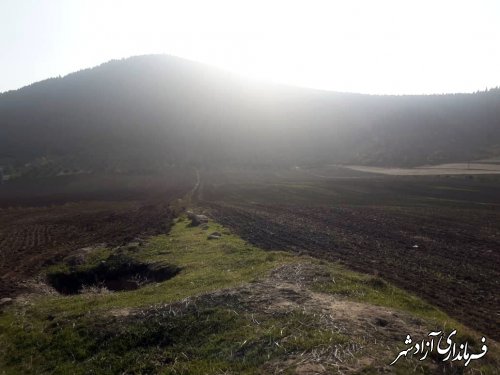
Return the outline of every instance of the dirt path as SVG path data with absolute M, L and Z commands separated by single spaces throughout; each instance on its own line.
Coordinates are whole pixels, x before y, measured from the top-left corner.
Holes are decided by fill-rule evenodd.
M 196 167 L 195 169 L 196 181 L 193 187 L 192 188 L 182 199 L 187 206 L 191 205 L 194 201 L 199 200 L 201 184 L 201 179 L 199 171 Z

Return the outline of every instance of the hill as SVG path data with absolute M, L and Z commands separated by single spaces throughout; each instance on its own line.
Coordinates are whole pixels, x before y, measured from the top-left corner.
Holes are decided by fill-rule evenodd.
M 157 171 L 175 164 L 198 165 L 219 163 L 244 165 L 342 163 L 391 166 L 410 166 L 434 163 L 464 161 L 500 155 L 500 89 L 472 94 L 417 96 L 379 96 L 339 93 L 268 84 L 244 79 L 234 74 L 201 64 L 170 56 L 154 55 L 136 57 L 110 62 L 60 78 L 53 78 L 0 95 L 0 162 L 5 174 L 15 177 L 22 175 L 38 176 L 96 172 Z

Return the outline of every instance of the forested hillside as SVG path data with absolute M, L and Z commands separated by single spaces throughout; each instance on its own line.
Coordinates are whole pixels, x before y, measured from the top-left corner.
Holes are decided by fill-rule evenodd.
M 476 159 L 500 155 L 500 89 L 470 94 L 415 96 L 379 96 L 339 93 L 266 84 L 248 80 L 212 67 L 170 56 L 152 55 L 110 62 L 60 78 L 54 78 L 0 95 L 0 164 L 8 174 L 86 173 L 98 170 L 115 171 L 154 171 L 173 165 L 189 165 L 230 163 L 239 165 L 337 163 L 407 166 Z

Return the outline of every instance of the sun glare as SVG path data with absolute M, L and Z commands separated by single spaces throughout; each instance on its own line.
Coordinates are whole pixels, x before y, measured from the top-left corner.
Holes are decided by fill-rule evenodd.
M 30 69 L 33 76 L 45 77 L 67 73 L 112 59 L 141 54 L 164 53 L 201 61 L 250 76 L 278 82 L 332 90 L 371 93 L 432 93 L 472 91 L 499 83 L 500 43 L 500 3 L 492 1 L 469 2 L 448 0 L 408 2 L 390 0 L 372 1 L 259 1 L 246 2 L 221 0 L 209 1 L 172 1 L 144 0 L 66 2 L 57 0 L 49 3 L 34 3 L 30 13 L 24 12 L 17 15 L 16 23 L 36 24 L 35 29 L 44 31 L 29 36 L 36 49 L 26 61 L 36 58 L 40 62 Z M 13 53 L 27 41 L 27 37 L 14 35 L 11 39 L 4 36 Z M 63 27 L 66 33 L 56 32 Z M 5 67 L 10 71 L 16 67 Z

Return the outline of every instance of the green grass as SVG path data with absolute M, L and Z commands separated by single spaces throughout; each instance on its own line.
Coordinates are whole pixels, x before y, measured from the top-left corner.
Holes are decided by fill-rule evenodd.
M 298 354 L 318 346 L 343 344 L 348 341 L 347 337 L 321 328 L 318 319 L 300 312 L 293 312 L 275 316 L 256 315 L 218 307 L 198 306 L 178 314 L 158 314 L 144 319 L 117 320 L 113 318 L 104 318 L 97 322 L 89 318 L 82 318 L 75 324 L 68 320 L 50 324 L 43 329 L 43 334 L 35 334 L 31 329 L 18 332 L 8 347 L 3 349 L 3 355 L 9 358 L 4 363 L 6 374 L 29 373 L 80 374 L 97 373 L 101 374 L 132 373 L 156 373 L 161 370 L 164 374 L 197 374 L 229 371 L 240 374 L 252 374 L 270 360 L 294 353 Z M 297 337 L 297 332 L 301 327 L 302 321 L 307 321 L 309 328 Z

